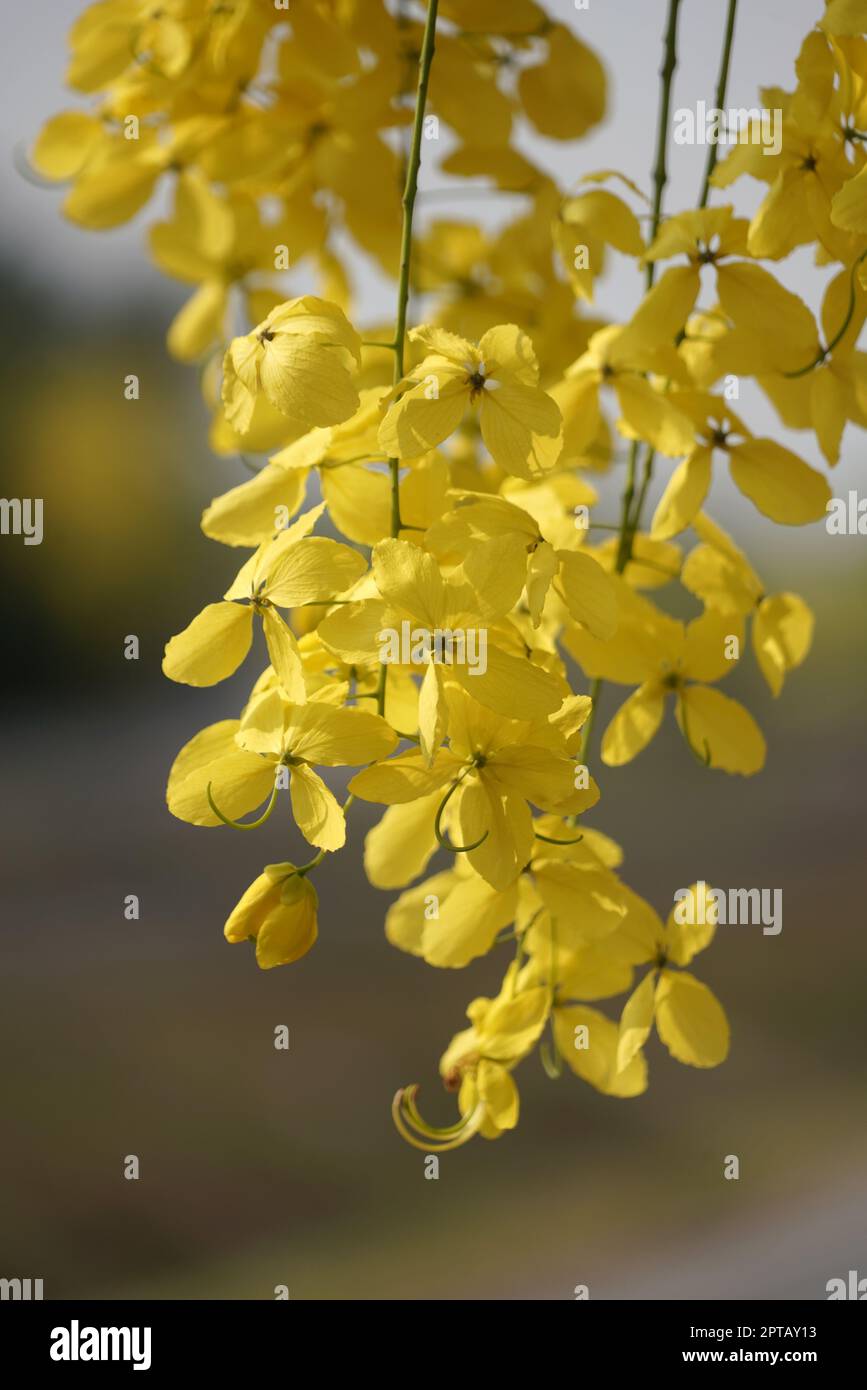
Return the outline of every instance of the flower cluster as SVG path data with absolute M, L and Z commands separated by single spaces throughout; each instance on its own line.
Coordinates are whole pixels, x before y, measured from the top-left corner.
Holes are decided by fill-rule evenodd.
M 250 552 L 226 591 L 166 645 L 164 673 L 191 686 L 212 686 L 242 666 L 261 623 L 267 659 L 239 716 L 202 729 L 178 754 L 168 779 L 169 810 L 192 825 L 257 827 L 283 806 L 315 853 L 307 863 L 268 864 L 228 917 L 226 939 L 252 943 L 261 968 L 297 961 L 317 940 L 317 894 L 309 876 L 350 837 L 353 798 L 386 808 L 363 851 L 370 883 L 400 893 L 385 917 L 388 940 L 437 968 L 459 968 L 504 946 L 510 958 L 496 996 L 475 998 L 439 1064 L 460 1116 L 447 1130 L 426 1124 L 410 1086 L 395 1097 L 395 1123 L 409 1141 L 430 1152 L 513 1129 L 520 1109 L 513 1071 L 536 1048 L 552 1076 L 564 1066 L 610 1097 L 634 1097 L 648 1084 L 644 1045 L 653 1027 L 674 1058 L 693 1067 L 714 1067 L 728 1054 L 729 1026 L 715 995 L 686 968 L 713 937 L 713 924 L 666 922 L 621 879 L 622 849 L 581 819 L 599 800 L 592 735 L 603 682 L 627 691 L 601 738 L 600 763 L 613 768 L 633 760 L 656 734 L 670 700 L 687 751 L 710 769 L 750 776 L 763 768 L 766 741 L 751 712 L 719 689 L 747 642 L 774 696 L 811 648 L 813 615 L 796 593 L 768 594 L 747 556 L 707 513 L 712 480 L 724 463 L 747 502 L 779 525 L 798 527 L 823 518 L 831 492 L 825 476 L 733 410 L 741 382 L 753 378 L 786 427 L 813 431 L 828 465 L 836 464 L 845 422 L 867 425 L 867 355 L 856 347 L 867 309 L 867 0 L 831 0 L 800 48 L 793 90 L 763 93 L 783 123 L 774 153 L 746 126 L 725 158 L 712 147 L 698 205 L 666 216 L 662 203 L 680 0 L 669 0 L 657 159 L 651 191 L 610 170 L 566 190 L 517 148 L 524 125 L 555 141 L 577 140 L 605 113 L 607 80 L 598 56 L 534 0 L 222 0 L 97 0 L 72 28 L 69 82 L 90 104 L 48 120 L 31 153 L 37 171 L 66 184 L 65 215 L 87 229 L 113 228 L 146 207 L 160 182 L 172 185 L 171 215 L 150 227 L 150 252 L 160 269 L 196 287 L 167 332 L 170 353 L 200 366 L 215 452 L 254 463 L 255 474 L 209 504 L 201 524 L 211 539 Z M 519 213 L 493 230 L 456 217 L 414 219 L 419 171 L 442 141 L 439 175 L 518 195 Z M 355 326 L 358 272 L 367 257 L 398 283 L 395 326 Z M 779 279 L 777 263 L 805 245 L 828 276 L 820 321 Z M 607 267 L 636 281 L 636 310 L 623 324 L 591 307 Z M 620 522 L 597 522 L 594 471 L 624 469 Z M 747 176 L 768 186 L 751 220 L 712 198 Z M 723 106 L 737 0 L 729 0 L 717 105 Z M 382 635 L 437 634 L 392 658 L 384 659 Z M 355 767 L 343 806 L 320 770 Z M 661 605 L 685 592 L 696 616 L 684 623 Z M 463 634 L 483 632 L 484 661 L 470 661 Z M 646 499 L 658 474 L 665 485 L 652 517 Z M 416 302 L 426 322 L 407 326 Z

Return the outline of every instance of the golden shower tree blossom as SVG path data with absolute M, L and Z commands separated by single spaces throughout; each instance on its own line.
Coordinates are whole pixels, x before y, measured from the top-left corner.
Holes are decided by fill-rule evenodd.
M 248 699 L 186 741 L 168 774 L 168 810 L 188 824 L 270 835 L 277 821 L 317 852 L 307 861 L 284 844 L 262 854 L 224 929 L 264 969 L 299 962 L 331 924 L 327 858 L 358 838 L 354 798 L 382 808 L 363 846 L 368 881 L 398 895 L 386 913 L 386 939 L 435 969 L 487 969 L 490 980 L 440 1059 L 440 1080 L 457 1101 L 456 1122 L 441 1129 L 424 1120 L 414 1084 L 398 1091 L 392 1111 L 399 1133 L 427 1155 L 510 1133 L 520 1118 L 515 1070 L 535 1051 L 552 1078 L 567 1070 L 613 1101 L 640 1096 L 649 1085 L 645 1045 L 654 1029 L 675 1060 L 704 1069 L 726 1059 L 730 1031 L 721 1003 L 690 968 L 715 924 L 660 917 L 621 877 L 623 850 L 588 820 L 620 794 L 616 774 L 597 784 L 598 763 L 615 770 L 649 747 L 671 703 L 688 757 L 714 772 L 753 776 L 765 765 L 766 741 L 751 710 L 716 687 L 737 666 L 747 639 L 766 686 L 752 699 L 763 714 L 808 656 L 815 626 L 810 604 L 788 586 L 769 594 L 752 560 L 712 517 L 720 466 L 766 523 L 796 528 L 823 520 L 831 494 L 824 470 L 731 406 L 751 377 L 788 428 L 809 433 L 830 466 L 845 448 L 845 423 L 867 426 L 867 354 L 858 347 L 867 312 L 867 9 L 864 0 L 818 0 L 788 88 L 768 89 L 780 118 L 773 145 L 751 121 L 720 161 L 712 144 L 695 204 L 666 215 L 672 89 L 678 67 L 680 0 L 668 0 L 653 172 L 583 168 L 571 146 L 606 115 L 606 67 L 555 7 L 536 0 L 299 0 L 292 4 L 96 0 L 71 27 L 68 82 L 86 101 L 47 120 L 30 153 L 37 173 L 65 188 L 64 215 L 94 233 L 146 214 L 156 267 L 196 288 L 167 328 L 170 353 L 198 365 L 212 448 L 238 475 L 201 517 L 208 538 L 249 552 L 231 585 L 165 645 L 165 675 L 188 686 L 211 687 L 240 670 L 260 625 L 265 644 Z M 428 192 L 470 177 L 467 193 L 512 194 L 513 212 L 480 223 L 463 203 L 428 216 Z M 819 322 L 786 283 L 788 253 L 803 246 L 828 275 Z M 569 147 L 572 188 L 514 144 L 522 123 Z M 397 284 L 394 316 L 364 312 L 359 251 Z M 738 4 L 728 0 L 717 101 L 724 104 Z M 629 690 L 597 741 L 597 718 L 611 682 Z M 734 198 L 741 177 L 764 185 L 752 216 Z M 608 303 L 611 273 L 635 295 L 616 317 Z M 334 793 L 331 768 L 355 768 L 344 802 Z M 169 199 L 159 221 L 148 209 L 155 194 Z

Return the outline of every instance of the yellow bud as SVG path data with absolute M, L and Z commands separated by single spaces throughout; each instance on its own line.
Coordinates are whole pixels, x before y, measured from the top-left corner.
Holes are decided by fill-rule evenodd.
M 227 940 L 233 943 L 254 939 L 256 944 L 256 959 L 261 968 L 265 969 L 299 960 L 314 944 L 318 934 L 317 917 L 318 898 L 315 889 L 308 879 L 295 873 L 290 863 L 270 866 L 250 885 L 227 920 L 224 931 Z

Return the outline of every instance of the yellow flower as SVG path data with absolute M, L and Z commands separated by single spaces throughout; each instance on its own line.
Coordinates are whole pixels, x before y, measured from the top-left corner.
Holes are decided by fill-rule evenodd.
M 458 1147 L 477 1133 L 494 1140 L 518 1124 L 519 1096 L 510 1072 L 538 1041 L 550 1013 L 550 992 L 542 987 L 516 991 L 516 966 L 511 966 L 506 974 L 500 994 L 496 999 L 476 998 L 466 1010 L 472 1026 L 455 1036 L 440 1062 L 440 1072 L 447 1090 L 457 1090 L 461 1122 L 446 1130 L 436 1130 L 425 1124 L 414 1105 L 418 1087 L 408 1087 L 398 1092 L 393 1107 L 394 1120 L 404 1137 L 416 1147 L 435 1152 Z
M 270 660 L 288 696 L 299 701 L 307 697 L 303 669 L 295 635 L 275 610 L 309 603 L 326 602 L 353 584 L 367 567 L 361 554 L 331 539 L 307 536 L 325 507 L 320 503 L 274 540 L 260 547 L 243 566 L 221 602 L 210 604 L 181 632 L 167 642 L 162 671 L 175 681 L 196 686 L 210 686 L 230 676 L 246 658 L 252 642 L 254 614 L 261 618 Z
M 647 1066 L 643 1054 L 639 1052 L 620 1070 L 617 1063 L 619 1033 L 617 1025 L 599 1010 L 584 1004 L 561 1004 L 553 1010 L 553 1034 L 559 1055 L 576 1075 L 602 1093 L 615 1098 L 633 1098 L 647 1089 Z
M 759 672 L 775 697 L 811 648 L 814 615 L 795 592 L 769 593 L 749 558 L 704 511 L 720 454 L 736 487 L 770 520 L 792 527 L 823 519 L 831 490 L 822 474 L 732 413 L 736 381 L 753 378 L 787 429 L 808 430 L 829 465 L 839 461 L 847 421 L 867 429 L 867 354 L 857 347 L 867 315 L 867 0 L 828 0 L 797 53 L 793 91 L 766 85 L 760 99 L 773 125 L 752 123 L 712 177 L 719 188 L 748 173 L 767 191 L 752 219 L 707 202 L 670 216 L 662 194 L 673 131 L 661 120 L 649 190 L 615 169 L 587 173 L 573 191 L 513 144 L 521 120 L 549 139 L 576 139 L 604 116 L 607 77 L 598 57 L 538 0 L 441 0 L 402 15 L 390 0 L 305 0 L 283 11 L 265 0 L 97 0 L 71 26 L 69 82 L 91 100 L 46 122 L 32 152 L 37 171 L 67 187 L 63 211 L 84 229 L 113 228 L 141 212 L 157 189 L 175 197 L 149 234 L 158 267 L 195 288 L 168 329 L 171 354 L 198 364 L 214 453 L 261 469 L 208 505 L 201 522 L 206 536 L 251 552 L 228 590 L 166 644 L 165 674 L 189 685 L 214 685 L 242 665 L 261 624 L 268 656 L 239 715 L 203 728 L 177 755 L 167 782 L 168 809 L 189 824 L 257 829 L 279 808 L 316 850 L 309 863 L 266 865 L 227 919 L 228 941 L 253 941 L 261 969 L 300 959 L 317 939 L 317 895 L 309 878 L 347 839 L 349 821 L 324 768 L 353 767 L 352 793 L 383 808 L 363 847 L 369 882 L 400 894 L 386 913 L 387 940 L 438 969 L 459 969 L 502 947 L 511 958 L 496 997 L 476 997 L 439 1063 L 444 1086 L 458 1098 L 456 1123 L 437 1130 L 417 1110 L 417 1086 L 401 1089 L 392 1108 L 399 1132 L 427 1154 L 502 1135 L 519 1121 L 515 1068 L 536 1048 L 549 1077 L 569 1069 L 608 1097 L 635 1097 L 647 1088 L 646 1042 L 654 1027 L 674 1057 L 698 1068 L 718 1065 L 729 1050 L 728 1022 L 714 995 L 685 968 L 713 936 L 714 921 L 671 912 L 667 924 L 621 880 L 621 847 L 582 820 L 600 797 L 589 770 L 606 681 L 628 687 L 598 750 L 609 768 L 627 763 L 654 738 L 670 696 L 686 744 L 703 765 L 749 776 L 764 764 L 765 740 L 748 710 L 713 687 L 738 662 L 748 626 Z M 511 218 L 413 221 L 421 156 L 427 176 L 471 178 L 520 198 Z M 615 249 L 650 287 L 620 322 L 584 310 Z M 781 259 L 803 246 L 828 273 L 820 320 L 760 262 Z M 367 318 L 363 342 L 346 315 L 368 297 L 354 245 L 399 283 L 396 313 Z M 586 474 L 627 464 L 617 510 L 589 518 L 599 499 Z M 573 694 L 571 657 L 594 682 L 591 695 Z M 271 287 L 277 268 L 322 298 Z M 686 593 L 704 606 L 691 623 L 668 615 L 680 611 Z M 428 324 L 405 332 L 417 297 L 424 297 Z M 312 535 L 325 510 L 341 540 Z M 661 111 L 673 96 L 671 63 L 662 72 Z M 452 854 L 445 869 L 428 870 L 440 848 Z M 647 501 L 661 482 L 662 498 L 648 523 Z M 618 1021 L 602 1010 L 617 995 Z
M 575 765 L 567 750 L 567 741 L 555 723 L 510 720 L 494 713 L 478 703 L 450 681 L 444 688 L 449 712 L 449 744 L 428 761 L 421 752 L 411 751 L 355 775 L 349 790 L 361 798 L 394 807 L 429 796 L 431 807 L 424 840 L 437 830 L 433 794 L 449 786 L 448 800 L 457 792 L 456 824 L 470 865 L 492 886 L 503 891 L 513 883 L 531 857 L 536 835 L 529 804 L 561 814 L 580 814 L 598 800 L 598 789 L 589 777 L 584 786 L 576 782 Z M 579 715 L 574 730 L 575 736 L 589 710 L 589 703 Z
M 402 895 L 387 912 L 385 926 L 386 936 L 393 945 L 425 960 L 433 966 L 459 968 L 491 949 L 498 932 L 514 921 L 517 902 L 517 887 L 513 885 L 501 891 L 492 886 L 459 856 L 455 868 L 433 876 Z
M 68 83 L 82 92 L 97 91 L 119 77 L 134 61 L 149 62 L 164 76 L 171 79 L 179 77 L 192 57 L 195 29 L 189 21 L 191 8 L 188 0 L 164 0 L 156 7 L 148 0 L 99 0 L 86 8 L 73 25 L 70 34 L 71 59 L 67 74 Z
M 627 1069 L 646 1042 L 654 1022 L 660 1038 L 675 1059 L 689 1065 L 706 1068 L 716 1066 L 725 1060 L 729 1049 L 729 1026 L 723 1009 L 710 989 L 685 970 L 672 968 L 685 966 L 712 941 L 716 925 L 715 909 L 703 910 L 703 885 L 695 885 L 687 891 L 692 901 L 692 912 L 685 911 L 686 898 L 673 908 L 664 926 L 648 903 L 632 919 L 633 936 L 652 967 L 626 1002 L 621 1016 L 617 1054 L 618 1072 Z
M 740 704 L 708 686 L 729 674 L 739 657 L 744 625 L 739 615 L 707 611 L 687 625 L 665 615 L 623 584 L 620 588 L 621 616 L 616 636 L 603 644 L 577 628 L 564 635 L 564 642 L 589 676 L 640 686 L 614 715 L 602 739 L 602 760 L 610 766 L 620 766 L 632 760 L 651 741 L 660 726 L 668 697 L 674 698 L 677 722 L 694 755 L 711 767 L 748 776 L 760 770 L 765 761 L 765 740 L 749 712 Z
M 333 425 L 349 418 L 359 406 L 358 395 L 351 378 L 349 364 L 360 362 L 360 339 L 340 308 L 314 296 L 303 296 L 276 306 L 250 334 L 232 340 L 224 358 L 223 401 L 228 422 L 242 435 L 249 429 L 257 396 L 262 392 L 272 405 L 303 428 Z
M 751 632 L 752 647 L 761 672 L 774 696 L 780 695 L 786 674 L 803 663 L 811 647 L 814 624 L 813 612 L 799 595 L 789 592 L 766 596 L 760 579 L 743 554 L 726 533 L 701 514 L 692 523 L 702 542 L 685 558 L 680 582 L 707 606 L 721 612 L 753 616 Z
M 652 520 L 651 533 L 655 539 L 667 539 L 685 529 L 699 512 L 710 488 L 714 451 L 721 450 L 727 455 L 733 482 L 758 510 L 780 524 L 803 525 L 824 517 L 831 490 L 824 476 L 772 439 L 755 438 L 725 400 L 705 393 L 681 392 L 674 397 L 680 409 L 693 420 L 697 434 L 695 447 L 671 475 Z
M 828 66 L 821 53 L 827 54 L 827 38 L 813 30 L 805 39 L 798 62 L 802 78 L 794 98 L 778 92 L 774 108 L 783 110 L 778 153 L 761 140 L 757 122 L 746 127 L 728 157 L 718 164 L 711 180 L 715 187 L 725 188 L 744 173 L 771 186 L 751 221 L 746 247 L 751 256 L 781 259 L 797 247 L 816 241 L 833 259 L 852 260 L 853 239 L 831 222 L 831 199 L 850 174 L 842 127 L 833 120 L 829 106 L 834 89 L 827 79 Z
M 564 515 L 564 508 L 553 482 L 511 492 L 509 498 L 469 496 L 429 528 L 425 544 L 444 559 L 458 557 L 465 563 L 485 544 L 510 542 L 515 556 L 508 555 L 510 573 L 525 571 L 525 595 L 534 628 L 539 628 L 549 591 L 557 594 L 573 618 L 597 637 L 609 638 L 616 629 L 617 608 L 614 590 L 600 562 L 576 546 L 581 533 L 576 530 L 573 516 Z M 595 492 L 575 480 L 577 490 L 570 489 L 574 507 L 577 500 L 595 499 Z M 550 534 L 557 534 L 569 543 L 558 549 L 548 543 L 538 517 Z
M 800 373 L 792 378 L 773 376 L 760 378 L 759 384 L 771 400 L 784 424 L 790 428 L 814 430 L 821 452 L 832 467 L 839 461 L 843 433 L 847 420 L 867 429 L 867 354 L 856 347 L 867 315 L 867 297 L 852 281 L 852 271 L 843 270 L 829 282 L 822 301 L 821 320 L 826 346 L 802 360 Z M 811 361 L 814 365 L 808 373 L 805 369 Z
M 187 172 L 178 179 L 172 220 L 155 224 L 150 231 L 150 248 L 155 261 L 166 273 L 199 286 L 192 298 L 182 307 L 169 329 L 168 346 L 173 355 L 184 361 L 196 360 L 217 343 L 222 344 L 232 288 L 257 270 L 275 271 L 275 244 L 281 240 L 280 228 L 263 224 L 255 200 L 236 193 L 230 196 L 218 196 L 201 176 Z M 259 318 L 258 307 L 266 296 L 270 305 L 281 297 L 276 293 L 244 287 L 247 318 Z
M 37 170 L 49 179 L 73 183 L 63 204 L 63 212 L 74 222 L 89 230 L 107 230 L 130 220 L 149 200 L 163 174 L 188 166 L 221 126 L 223 118 L 209 114 L 191 116 L 160 132 L 152 126 L 142 124 L 129 139 L 123 128 L 79 112 L 64 112 L 47 122 L 33 148 L 32 159 Z
M 289 787 L 294 820 L 309 843 L 331 852 L 345 843 L 345 818 L 339 803 L 312 765 L 330 766 L 359 765 L 388 755 L 398 741 L 386 722 L 375 714 L 314 701 L 300 706 L 287 703 L 277 688 L 255 696 L 241 720 L 226 720 L 202 730 L 180 751 L 170 772 L 167 795 L 169 810 L 178 818 L 197 826 L 232 822 L 260 805 L 270 794 L 269 815 L 281 784 Z
M 317 915 L 318 900 L 316 890 L 306 876 L 298 875 L 291 863 L 269 865 L 246 891 L 228 918 L 224 930 L 225 938 L 232 944 L 254 939 L 257 964 L 263 969 L 294 962 L 307 953 L 315 943 L 318 934 Z
M 579 298 L 592 302 L 595 280 L 604 273 L 606 262 L 606 247 L 611 246 L 625 255 L 640 257 L 644 251 L 645 245 L 638 219 L 623 200 L 608 190 L 595 188 L 565 200 L 554 227 L 554 238 L 573 288 Z
M 580 138 L 593 125 L 601 120 L 605 110 L 606 90 L 605 70 L 594 52 L 579 40 L 568 26 L 558 23 L 549 23 L 545 29 L 548 52 L 541 63 L 523 69 L 518 84 L 518 92 L 526 115 L 540 133 L 550 138 L 568 140 Z
M 334 524 L 347 538 L 361 544 L 374 545 L 390 530 L 391 486 L 389 475 L 380 468 L 366 466 L 372 461 L 384 462 L 378 444 L 379 404 L 387 388 L 370 388 L 360 391 L 360 409 L 343 424 L 307 432 L 280 450 L 258 474 L 213 501 L 201 519 L 205 534 L 230 545 L 257 545 L 273 534 L 275 508 L 284 509 L 283 514 L 290 517 L 304 501 L 309 473 L 317 468 L 323 498 Z M 406 530 L 422 530 L 444 511 L 448 486 L 448 463 L 436 454 L 414 461 L 401 484 L 401 518 Z
M 560 411 L 552 399 L 538 387 L 538 367 L 530 339 L 513 324 L 489 329 L 477 345 L 443 329 L 424 327 L 412 330 L 408 336 L 428 353 L 395 389 L 403 394 L 387 410 L 379 431 L 379 443 L 388 456 L 411 459 L 437 446 L 457 430 L 469 406 L 478 407 L 482 440 L 493 458 L 506 472 L 528 479 L 554 468 L 562 446 Z
M 564 459 L 580 458 L 599 434 L 602 419 L 599 398 L 600 388 L 614 388 L 621 414 L 616 423 L 620 433 L 630 440 L 646 440 L 660 453 L 672 458 L 689 452 L 696 437 L 692 423 L 665 391 L 658 390 L 646 375 L 652 373 L 676 380 L 683 380 L 685 370 L 673 343 L 688 314 L 688 288 L 680 303 L 668 295 L 668 283 L 664 276 L 626 326 L 611 325 L 594 333 L 584 354 L 568 368 L 565 379 L 551 391 L 562 411 L 564 422 Z
M 427 634 L 471 631 L 478 636 L 479 658 L 472 663 L 465 648 L 416 658 L 414 668 L 423 676 L 419 699 L 419 732 L 423 753 L 429 758 L 444 737 L 449 716 L 445 690 L 446 675 L 467 688 L 481 703 L 498 712 L 544 716 L 557 710 L 568 690 L 560 675 L 532 662 L 521 638 L 504 616 L 514 605 L 523 583 L 518 561 L 521 548 L 509 540 L 496 538 L 475 548 L 455 576 L 444 579 L 434 558 L 406 540 L 386 539 L 373 548 L 372 567 L 379 598 L 366 598 L 331 612 L 317 628 L 322 642 L 346 661 L 354 663 L 389 654 L 379 644 L 381 634 L 420 631 Z M 483 635 L 485 658 L 480 656 Z
M 751 353 L 761 355 L 763 370 L 797 369 L 812 358 L 819 344 L 813 316 L 800 298 L 783 287 L 768 271 L 746 260 L 748 220 L 734 217 L 731 205 L 684 212 L 667 220 L 643 258 L 653 263 L 685 254 L 689 264 L 668 270 L 660 280 L 656 292 L 662 302 L 669 296 L 683 326 L 701 290 L 701 269 L 706 266 L 714 267 L 719 304 L 734 324 L 749 334 Z

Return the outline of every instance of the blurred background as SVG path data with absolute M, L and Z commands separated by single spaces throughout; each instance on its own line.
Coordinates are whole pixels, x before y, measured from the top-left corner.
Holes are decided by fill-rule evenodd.
M 45 498 L 45 542 L 0 541 L 0 612 L 5 640 L 2 740 L 2 1096 L 5 1136 L 0 1163 L 0 1275 L 44 1278 L 46 1298 L 268 1298 L 284 1283 L 292 1298 L 567 1299 L 584 1283 L 593 1298 L 824 1298 L 828 1278 L 867 1268 L 867 1164 L 864 864 L 867 541 L 772 527 L 721 480 L 711 510 L 734 529 L 772 591 L 796 589 L 816 610 L 813 654 L 774 702 L 748 657 L 725 688 L 748 702 L 770 739 L 766 773 L 749 781 L 703 772 L 671 727 L 627 770 L 598 770 L 604 800 L 592 820 L 626 847 L 625 879 L 666 914 L 674 889 L 702 877 L 716 886 L 783 888 L 783 933 L 773 938 L 750 926 L 721 928 L 699 971 L 724 1003 L 733 1027 L 731 1059 L 710 1074 L 680 1067 L 652 1042 L 650 1091 L 631 1103 L 606 1099 L 568 1075 L 551 1083 L 534 1057 L 519 1070 L 523 1117 L 516 1134 L 442 1157 L 438 1182 L 424 1180 L 424 1158 L 396 1138 L 388 1107 L 397 1086 L 418 1079 L 429 1118 L 450 1123 L 453 1103 L 438 1087 L 435 1062 L 473 996 L 497 988 L 500 959 L 441 973 L 390 948 L 381 928 L 389 897 L 365 884 L 359 855 L 371 808 L 352 808 L 350 847 L 317 876 L 322 930 L 317 948 L 294 968 L 260 973 L 250 952 L 225 945 L 222 921 L 261 864 L 299 851 L 275 819 L 255 837 L 196 830 L 170 818 L 163 801 L 166 772 L 177 749 L 204 723 L 236 713 L 248 676 L 203 693 L 169 683 L 159 672 L 164 640 L 224 589 L 240 558 L 202 537 L 197 517 L 214 494 L 246 476 L 240 464 L 211 456 L 195 374 L 167 358 L 163 333 L 186 292 L 147 264 L 142 219 L 115 233 L 82 233 L 59 217 L 59 195 L 27 184 L 14 167 L 45 117 L 64 106 L 65 33 L 81 2 L 21 7 L 2 56 L 0 290 L 8 323 L 1 341 L 4 496 Z M 587 170 L 615 166 L 646 183 L 652 152 L 664 0 L 601 0 L 583 12 L 564 0 L 548 5 L 606 58 L 611 86 L 607 123 L 574 149 L 527 141 L 567 185 Z M 822 9 L 817 0 L 742 0 L 728 104 L 749 107 L 761 82 L 791 85 L 799 41 Z M 683 0 L 676 106 L 712 96 L 724 15 L 724 0 Z M 693 201 L 705 151 L 673 148 L 669 211 Z M 849 425 L 833 491 L 863 488 L 863 441 Z M 789 436 L 746 391 L 741 412 L 816 463 L 808 436 Z M 795 255 L 782 271 L 815 308 L 823 280 Z M 624 312 L 634 287 L 610 284 L 603 305 Z M 389 308 L 373 272 L 365 282 L 371 312 Z M 134 371 L 143 383 L 139 402 L 123 401 L 123 377 Z M 125 895 L 140 896 L 141 920 L 124 920 Z M 724 1157 L 739 1155 L 740 1181 L 723 1180 Z M 139 1156 L 140 1181 L 123 1180 L 124 1157 Z M 745 183 L 734 194 L 746 212 L 760 191 Z M 126 635 L 140 637 L 140 661 L 123 659 Z M 274 1051 L 276 1025 L 289 1026 L 290 1051 Z

